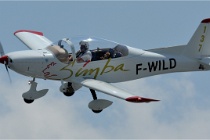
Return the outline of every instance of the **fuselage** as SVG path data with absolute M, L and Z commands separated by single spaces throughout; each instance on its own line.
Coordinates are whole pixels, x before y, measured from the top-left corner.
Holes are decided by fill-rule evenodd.
M 52 52 L 46 49 L 42 50 L 31 50 L 15 52 L 7 54 L 9 57 L 9 68 L 19 73 L 27 76 L 45 79 L 70 81 L 80 78 L 88 78 L 100 80 L 111 83 L 127 81 L 160 74 L 177 72 L 194 71 L 198 71 L 200 63 L 197 61 L 187 57 L 181 55 L 169 54 L 164 54 L 147 51 L 142 50 L 128 47 L 129 53 L 127 56 L 116 58 L 111 58 L 103 60 L 93 61 L 89 62 L 77 63 L 76 60 L 70 61 L 64 63 L 58 60 Z

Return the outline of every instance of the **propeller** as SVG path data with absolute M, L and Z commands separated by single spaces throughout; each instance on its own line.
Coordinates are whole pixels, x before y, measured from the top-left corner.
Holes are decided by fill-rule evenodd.
M 1 63 L 5 65 L 6 71 L 7 71 L 10 82 L 11 84 L 12 80 L 11 82 L 11 78 L 8 68 L 8 64 L 9 58 L 6 54 L 5 56 L 4 53 L 3 47 L 0 41 L 0 57 L 1 55 L 0 59 L 0 63 Z

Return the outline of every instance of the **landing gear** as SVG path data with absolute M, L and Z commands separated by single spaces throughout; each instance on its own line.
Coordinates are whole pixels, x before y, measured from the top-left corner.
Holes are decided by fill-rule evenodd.
M 61 89 L 60 87 L 61 93 L 62 91 L 64 95 L 67 96 L 72 96 L 75 92 L 72 86 L 72 83 L 68 82 L 69 83 L 62 84 Z
M 99 113 L 103 111 L 102 110 L 91 110 L 95 113 Z
M 29 91 L 28 91 L 24 93 L 23 94 L 22 96 L 24 101 L 29 104 L 33 102 L 35 102 L 33 101 L 44 96 L 48 91 L 48 89 L 44 89 L 39 91 L 36 90 L 37 84 L 35 81 L 35 79 L 34 77 L 32 81 L 29 81 L 30 88 Z
M 25 103 L 30 104 L 34 102 L 34 100 L 24 99 Z
M 91 89 L 90 90 L 92 94 L 93 100 L 89 103 L 88 107 L 95 113 L 99 113 L 103 111 L 103 109 L 107 108 L 108 107 L 112 104 L 112 102 L 104 99 L 97 99 L 97 96 L 95 90 Z
M 66 92 L 63 92 L 64 95 L 68 96 L 72 96 L 74 94 L 74 90 L 72 86 L 72 83 L 68 82 L 68 87 L 66 88 Z
M 93 100 L 97 100 L 97 96 L 95 90 L 91 89 L 90 88 L 91 95 L 92 93 Z M 92 110 L 94 113 L 98 113 L 102 112 L 103 109 L 96 110 L 92 109 Z

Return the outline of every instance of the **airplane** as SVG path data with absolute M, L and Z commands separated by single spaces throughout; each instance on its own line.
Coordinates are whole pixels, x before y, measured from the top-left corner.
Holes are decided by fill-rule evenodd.
M 120 44 L 116 42 L 100 38 L 92 37 L 80 37 L 64 38 L 56 42 L 53 42 L 46 38 L 42 32 L 30 30 L 19 30 L 14 33 L 15 36 L 27 46 L 30 50 L 17 51 L 5 54 L 2 45 L 0 45 L 0 63 L 4 64 L 9 75 L 8 68 L 18 73 L 33 78 L 29 81 L 30 89 L 22 94 L 24 101 L 29 104 L 46 95 L 49 89 L 45 89 L 38 91 L 36 90 L 37 86 L 36 78 L 47 80 L 55 80 L 61 82 L 60 91 L 67 96 L 71 96 L 83 86 L 89 88 L 92 95 L 93 99 L 87 106 L 95 113 L 99 113 L 106 108 L 110 106 L 113 102 L 105 99 L 98 99 L 96 92 L 97 91 L 122 99 L 129 102 L 138 103 L 146 103 L 160 101 L 156 99 L 147 98 L 132 94 L 128 91 L 122 89 L 113 85 L 113 83 L 128 81 L 156 75 L 177 72 L 200 71 L 210 70 L 210 18 L 202 20 L 194 34 L 186 45 L 173 46 L 173 47 L 158 48 L 146 50 L 134 48 L 127 45 Z M 89 51 L 91 55 L 91 59 L 83 62 L 78 61 L 78 51 L 80 48 L 81 42 L 88 44 Z

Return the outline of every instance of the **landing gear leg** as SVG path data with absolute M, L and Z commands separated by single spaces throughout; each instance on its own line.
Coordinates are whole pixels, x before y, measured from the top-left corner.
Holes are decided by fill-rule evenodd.
M 36 89 L 37 84 L 35 82 L 35 86 L 32 87 L 32 85 L 35 81 L 35 78 L 32 79 L 34 80 L 29 81 L 28 84 L 31 85 L 31 89 L 34 89 L 32 90 Z M 24 102 L 28 104 L 30 104 L 34 102 L 34 99 L 27 99 L 23 97 Z
M 96 100 L 97 100 L 97 96 L 95 90 L 91 89 L 90 90 L 92 94 L 93 99 Z

